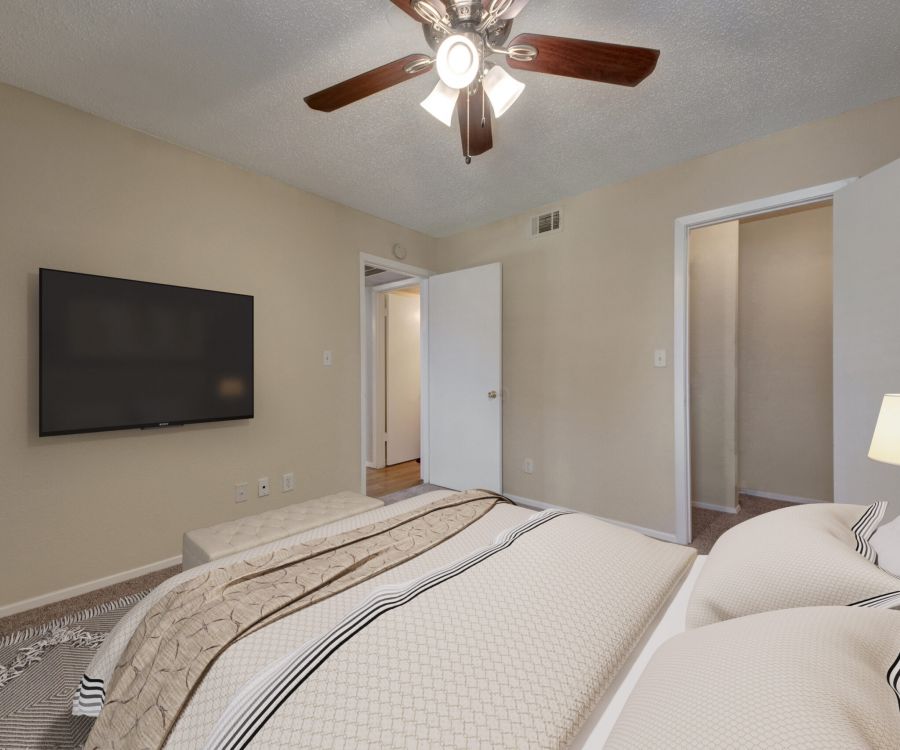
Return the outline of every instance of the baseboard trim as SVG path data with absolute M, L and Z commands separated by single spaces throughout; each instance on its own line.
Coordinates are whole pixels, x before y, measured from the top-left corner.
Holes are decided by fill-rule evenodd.
M 32 609 L 61 601 L 170 567 L 181 564 L 183 556 L 179 555 L 174 557 L 148 564 L 143 566 L 65 588 L 29 599 L 0 606 L 0 618 L 9 616 Z
M 781 494 L 761 491 L 750 489 L 740 489 L 738 493 L 761 498 L 797 504 L 809 504 L 826 503 L 830 501 L 785 495 Z
M 692 502 L 693 507 L 704 509 L 712 511 L 730 514 L 735 514 L 739 513 L 741 509 L 739 504 L 735 507 L 726 506 L 700 502 Z
M 598 516 L 594 514 L 586 514 L 615 525 L 636 531 L 644 535 L 663 541 L 677 543 L 675 534 L 647 528 L 626 522 Z M 523 506 L 539 510 L 553 509 L 574 510 L 555 504 L 547 503 L 511 494 L 505 495 Z

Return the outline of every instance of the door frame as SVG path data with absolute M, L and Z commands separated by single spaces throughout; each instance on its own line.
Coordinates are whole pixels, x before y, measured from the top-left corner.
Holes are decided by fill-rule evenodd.
M 360 418 L 359 426 L 360 444 L 360 453 L 359 457 L 361 494 L 366 495 L 366 449 L 367 445 L 366 424 L 370 406 L 367 391 L 367 293 L 365 282 L 365 266 L 370 266 L 406 274 L 413 278 L 396 282 L 380 285 L 380 291 L 387 291 L 389 287 L 399 288 L 398 284 L 409 286 L 417 283 L 420 287 L 421 313 L 420 323 L 421 339 L 420 351 L 421 405 L 421 474 L 424 484 L 429 482 L 428 415 L 427 399 L 428 387 L 428 324 L 427 315 L 428 285 L 427 280 L 434 272 L 377 255 L 359 252 L 359 308 L 360 324 L 359 328 L 360 350 Z
M 703 227 L 770 213 L 781 210 L 809 205 L 832 199 L 835 193 L 856 181 L 855 177 L 677 218 L 675 222 L 674 269 L 674 347 L 673 351 L 674 383 L 675 492 L 676 504 L 676 541 L 681 544 L 688 544 L 692 541 L 691 518 L 691 475 L 689 339 L 689 236 L 691 230 Z

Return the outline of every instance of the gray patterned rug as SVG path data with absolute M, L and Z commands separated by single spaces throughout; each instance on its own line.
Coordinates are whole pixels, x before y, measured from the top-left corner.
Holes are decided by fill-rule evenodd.
M 0 638 L 0 746 L 3 750 L 58 749 L 81 748 L 90 730 L 93 718 L 71 716 L 72 699 L 82 674 L 102 641 L 126 612 L 145 596 L 146 592 L 122 598 L 64 618 Z

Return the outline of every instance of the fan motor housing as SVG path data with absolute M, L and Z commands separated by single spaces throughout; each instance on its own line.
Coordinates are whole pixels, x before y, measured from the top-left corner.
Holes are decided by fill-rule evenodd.
M 480 22 L 483 14 L 483 6 L 481 2 L 476 0 L 457 0 L 453 2 L 446 3 L 447 10 L 447 14 L 451 21 L 451 25 L 455 27 L 459 24 L 476 24 Z
M 458 33 L 475 33 L 475 29 L 481 21 L 484 13 L 484 8 L 481 0 L 445 0 L 447 16 L 454 31 Z M 498 20 L 489 28 L 484 31 L 482 35 L 487 44 L 494 47 L 502 47 L 510 36 L 513 20 Z M 423 22 L 423 30 L 426 41 L 433 50 L 437 50 L 444 38 L 443 34 L 427 23 Z

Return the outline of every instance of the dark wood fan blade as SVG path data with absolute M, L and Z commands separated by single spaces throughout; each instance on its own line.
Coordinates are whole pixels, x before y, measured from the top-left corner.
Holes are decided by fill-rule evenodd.
M 304 101 L 313 109 L 325 112 L 331 112 L 427 72 L 431 69 L 431 65 L 425 65 L 413 72 L 407 72 L 407 66 L 418 61 L 429 61 L 428 56 L 419 54 L 407 56 L 305 97 Z
M 413 3 L 417 0 L 391 0 L 392 3 L 406 13 L 418 23 L 422 23 L 423 19 L 414 8 Z M 446 11 L 444 4 L 439 0 L 427 0 L 438 12 L 442 17 Z
M 465 90 L 461 92 L 457 106 L 457 113 L 459 121 L 463 152 L 465 156 L 479 156 L 492 148 L 492 125 L 490 108 L 484 106 L 485 102 L 482 87 L 479 83 L 476 92 L 468 95 Z
M 659 50 L 583 40 L 533 34 L 521 34 L 509 46 L 529 45 L 539 50 L 536 58 L 529 62 L 516 61 L 511 57 L 507 58 L 508 65 L 513 68 L 626 86 L 636 86 L 654 71 L 660 53 Z

